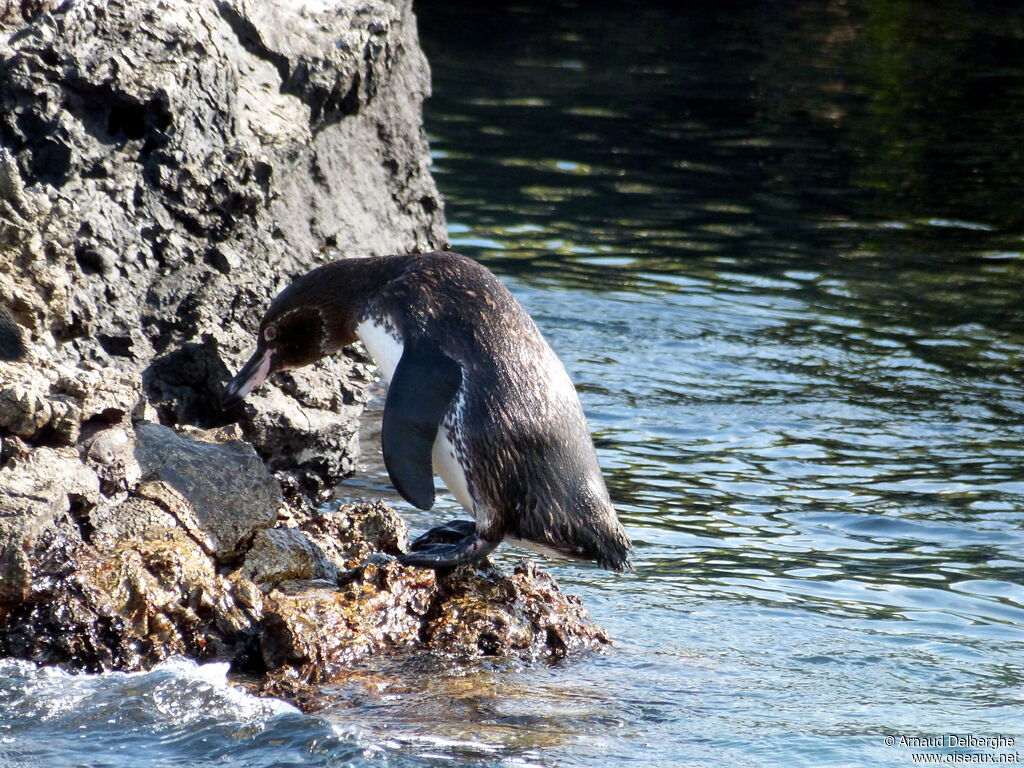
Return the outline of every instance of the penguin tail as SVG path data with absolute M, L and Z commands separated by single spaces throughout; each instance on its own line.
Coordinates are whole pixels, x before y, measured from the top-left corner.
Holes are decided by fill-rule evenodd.
M 598 551 L 596 559 L 600 567 L 620 573 L 624 572 L 635 573 L 635 570 L 629 558 L 632 548 L 628 540 L 624 538 L 609 542 L 605 542 L 603 547 Z

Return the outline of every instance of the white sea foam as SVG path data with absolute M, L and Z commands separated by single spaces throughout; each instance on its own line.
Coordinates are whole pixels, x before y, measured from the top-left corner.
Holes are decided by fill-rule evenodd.
M 213 718 L 252 723 L 268 720 L 279 714 L 299 712 L 294 706 L 280 700 L 259 698 L 228 682 L 227 675 L 229 667 L 227 663 L 200 664 L 184 658 L 171 658 L 148 671 L 132 673 L 114 672 L 94 675 L 69 673 L 55 668 L 38 667 L 26 661 L 0 660 L 0 679 L 4 680 L 0 693 L 0 705 L 17 706 L 20 714 L 52 721 L 69 717 L 92 720 L 123 715 L 129 708 L 146 714 L 139 719 L 155 722 L 169 720 L 181 725 Z
M 228 664 L 202 664 L 176 657 L 142 673 L 73 674 L 20 661 L 0 660 L 0 768 L 25 768 L 53 765 L 114 768 L 135 768 L 139 765 L 172 765 L 211 766 L 223 764 L 226 755 L 251 768 L 270 768 L 283 765 L 326 766 L 367 764 L 364 757 L 369 751 L 353 728 L 304 714 L 283 701 L 259 698 L 228 682 Z

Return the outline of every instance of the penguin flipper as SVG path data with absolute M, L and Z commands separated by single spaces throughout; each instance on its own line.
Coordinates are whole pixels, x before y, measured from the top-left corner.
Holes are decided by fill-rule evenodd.
M 381 435 L 383 458 L 393 485 L 406 500 L 420 509 L 431 509 L 435 498 L 432 459 L 432 448 L 441 422 L 462 382 L 462 370 L 458 363 L 443 353 L 435 342 L 421 339 L 406 342 L 386 396 Z

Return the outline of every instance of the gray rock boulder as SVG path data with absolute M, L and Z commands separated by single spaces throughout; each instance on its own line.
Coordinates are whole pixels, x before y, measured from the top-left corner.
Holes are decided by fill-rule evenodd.
M 196 537 L 201 546 L 219 562 L 236 560 L 258 529 L 270 526 L 275 519 L 281 494 L 279 484 L 270 474 L 249 443 L 238 440 L 220 443 L 182 437 L 167 427 L 150 423 L 140 423 L 135 426 L 135 457 L 140 468 L 142 482 L 160 481 L 163 488 L 148 486 L 143 495 L 162 502 L 175 517 L 180 526 Z
M 276 585 L 289 580 L 314 580 L 323 579 L 334 581 L 338 576 L 338 567 L 328 559 L 323 550 L 312 541 L 307 534 L 295 528 L 275 528 L 260 531 L 256 534 L 251 547 L 247 553 L 241 573 L 246 578 L 259 584 Z

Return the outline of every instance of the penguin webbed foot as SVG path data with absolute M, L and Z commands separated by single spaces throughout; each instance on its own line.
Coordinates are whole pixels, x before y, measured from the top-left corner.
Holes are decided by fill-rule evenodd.
M 435 527 L 422 534 L 412 541 L 410 545 L 410 552 L 427 551 L 437 544 L 454 544 L 476 533 L 476 525 L 474 521 L 457 519 Z
M 450 530 L 442 535 L 449 537 L 447 541 L 433 541 L 421 542 L 424 537 L 429 536 L 439 529 L 434 529 L 418 538 L 414 544 L 418 545 L 414 551 L 398 557 L 398 561 L 404 565 L 438 569 L 447 569 L 477 562 L 487 557 L 497 546 L 500 540 L 492 541 L 485 539 L 475 532 L 475 524 L 468 521 L 454 521 L 458 523 L 468 522 L 473 532 L 452 543 L 451 538 L 458 530 Z M 446 529 L 452 524 L 447 524 L 440 529 Z

